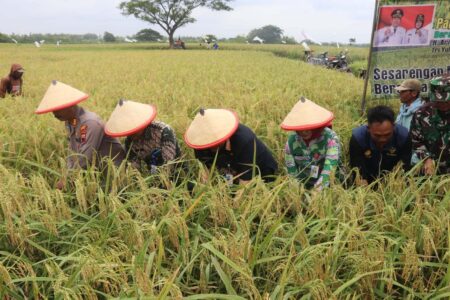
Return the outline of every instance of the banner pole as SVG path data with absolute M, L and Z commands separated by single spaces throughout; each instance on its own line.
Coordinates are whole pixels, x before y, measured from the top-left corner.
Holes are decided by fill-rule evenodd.
M 369 52 L 368 62 L 366 75 L 364 79 L 365 79 L 364 83 L 364 87 L 361 104 L 361 113 L 360 111 L 361 116 L 363 116 L 366 108 L 366 96 L 369 78 L 371 62 L 372 60 L 372 56 L 373 42 L 376 28 L 376 24 L 378 20 L 377 14 L 379 5 L 379 0 L 375 0 L 375 5 L 373 23 L 371 37 Z

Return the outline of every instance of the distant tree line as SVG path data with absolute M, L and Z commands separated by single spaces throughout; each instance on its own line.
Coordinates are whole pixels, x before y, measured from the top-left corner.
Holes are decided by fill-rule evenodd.
M 55 43 L 60 40 L 63 43 L 73 43 L 75 44 L 80 43 L 97 43 L 99 40 L 99 36 L 93 33 L 79 34 L 63 34 L 65 33 L 57 34 L 43 34 L 39 33 L 21 34 L 14 34 L 8 35 L 0 33 L 0 43 L 9 43 L 13 42 L 12 39 L 16 40 L 19 43 L 33 43 L 37 41 L 45 40 L 46 43 Z
M 135 34 L 127 37 L 116 36 L 109 32 L 104 32 L 101 36 L 93 33 L 79 34 L 44 34 L 38 33 L 22 34 L 14 34 L 9 35 L 0 33 L 0 43 L 13 43 L 13 39 L 20 43 L 32 43 L 43 40 L 47 43 L 55 43 L 59 41 L 63 44 L 71 44 L 94 43 L 104 42 L 109 43 L 138 42 L 168 42 L 168 38 L 157 31 L 150 28 L 146 28 L 141 30 Z M 303 41 L 296 41 L 294 37 L 285 36 L 282 29 L 274 25 L 267 25 L 260 28 L 253 29 L 246 35 L 239 35 L 229 38 L 218 38 L 216 35 L 209 33 L 202 36 L 174 36 L 173 39 L 180 39 L 187 43 L 219 42 L 224 43 L 256 43 L 255 38 L 257 37 L 262 40 L 266 44 L 296 44 Z M 356 40 L 352 38 L 350 42 L 353 46 L 368 46 L 368 44 L 355 44 Z M 336 42 L 324 42 L 323 45 L 336 45 Z M 304 40 L 309 45 L 313 45 L 316 43 L 311 40 Z

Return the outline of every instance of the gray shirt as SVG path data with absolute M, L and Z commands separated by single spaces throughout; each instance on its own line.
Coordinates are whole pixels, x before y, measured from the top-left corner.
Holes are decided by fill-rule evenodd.
M 66 128 L 68 132 L 69 142 L 69 150 L 74 153 L 68 157 L 67 162 L 69 169 L 81 168 L 86 169 L 90 163 L 94 163 L 99 167 L 103 157 L 111 157 L 117 167 L 125 157 L 125 153 L 123 147 L 117 139 L 105 135 L 104 130 L 104 124 L 100 117 L 94 113 L 87 111 L 81 107 L 77 107 L 76 118 L 70 121 L 66 122 Z

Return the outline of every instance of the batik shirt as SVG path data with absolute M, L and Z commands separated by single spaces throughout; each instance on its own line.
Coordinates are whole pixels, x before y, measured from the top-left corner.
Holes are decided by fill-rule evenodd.
M 153 121 L 149 126 L 145 128 L 143 135 L 138 140 L 132 140 L 129 136 L 125 142 L 126 150 L 129 155 L 129 159 L 135 167 L 142 171 L 149 171 L 155 174 L 156 170 L 156 167 L 163 165 L 175 160 L 181 156 L 180 148 L 174 131 L 169 125 L 159 121 Z
M 429 157 L 438 162 L 438 174 L 450 174 L 450 113 L 445 114 L 438 111 L 431 103 L 423 106 L 416 112 L 412 120 L 410 132 L 412 141 L 413 153 L 415 153 L 420 160 L 422 160 Z
M 288 173 L 300 180 L 305 181 L 306 187 L 318 186 L 329 186 L 330 177 L 331 173 L 336 171 L 340 164 L 341 149 L 339 139 L 335 132 L 328 128 L 325 128 L 320 137 L 312 140 L 307 145 L 302 138 L 295 133 L 289 136 L 285 148 L 285 160 Z

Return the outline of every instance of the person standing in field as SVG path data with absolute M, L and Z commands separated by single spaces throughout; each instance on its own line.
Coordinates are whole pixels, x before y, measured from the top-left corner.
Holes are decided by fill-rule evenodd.
M 214 165 L 229 183 L 239 183 L 244 184 L 251 180 L 254 176 L 259 175 L 267 182 L 273 181 L 275 173 L 277 169 L 277 164 L 270 151 L 264 143 L 256 137 L 255 133 L 248 127 L 240 123 L 236 113 L 227 109 L 200 109 L 184 135 L 184 140 L 189 147 L 194 149 L 196 158 L 210 168 Z
M 424 28 L 423 29 L 425 17 L 423 14 L 419 14 L 416 16 L 415 23 L 415 28 L 411 29 L 406 32 L 405 39 L 405 44 L 415 45 L 426 44 L 428 40 L 428 30 Z
M 125 149 L 128 154 L 128 159 L 134 167 L 144 173 L 156 174 L 163 165 L 170 171 L 174 171 L 176 162 L 181 156 L 181 150 L 174 131 L 170 126 L 160 121 L 154 121 L 157 113 L 155 106 L 126 100 L 120 100 L 105 126 L 105 132 L 108 136 L 115 137 L 121 137 L 126 136 L 125 145 Z
M 18 96 L 22 95 L 23 85 L 23 79 L 22 77 L 25 70 L 23 68 L 20 64 L 12 64 L 9 75 L 1 79 L 0 84 L 0 98 L 4 98 L 8 93 L 12 96 Z
M 125 157 L 125 153 L 123 148 L 118 140 L 105 135 L 103 122 L 99 116 L 77 105 L 88 98 L 88 95 L 66 84 L 53 80 L 35 112 L 37 114 L 42 114 L 52 112 L 55 118 L 65 123 L 69 140 L 69 150 L 74 153 L 67 158 L 68 169 L 86 169 L 93 164 L 103 170 L 102 158 L 111 157 L 117 167 Z M 57 189 L 61 189 L 65 187 L 65 182 L 62 178 L 57 184 Z
M 406 29 L 401 26 L 401 21 L 404 15 L 403 10 L 396 8 L 391 13 L 391 26 L 386 26 L 378 30 L 375 35 L 375 46 L 381 47 L 388 46 L 401 46 L 404 42 L 406 33 Z
M 411 156 L 411 140 L 406 128 L 394 122 L 394 113 L 392 109 L 386 106 L 381 105 L 369 109 L 367 116 L 368 125 L 364 125 L 353 129 L 350 141 L 350 164 L 352 168 L 357 169 L 361 177 L 361 184 L 366 185 L 371 183 L 385 173 L 392 171 L 397 164 L 402 163 L 404 169 L 408 170 L 410 166 Z
M 441 174 L 450 174 L 450 73 L 447 73 L 430 80 L 430 102 L 425 104 L 418 110 L 415 113 L 412 120 L 410 133 L 412 140 L 413 153 L 421 160 L 424 160 L 423 170 L 426 175 Z
M 290 175 L 305 183 L 305 187 L 321 189 L 328 186 L 331 180 L 341 167 L 341 147 L 339 139 L 337 135 L 333 130 L 329 128 L 334 117 L 333 113 L 309 100 L 302 97 L 292 109 L 281 124 L 281 128 L 288 131 L 294 131 L 289 136 L 285 148 L 285 161 L 288 173 Z
M 401 125 L 409 130 L 411 121 L 414 114 L 422 105 L 424 103 L 420 97 L 421 83 L 418 79 L 407 79 L 402 82 L 399 86 L 395 88 L 399 93 L 401 103 L 400 110 L 395 122 L 400 125 Z

